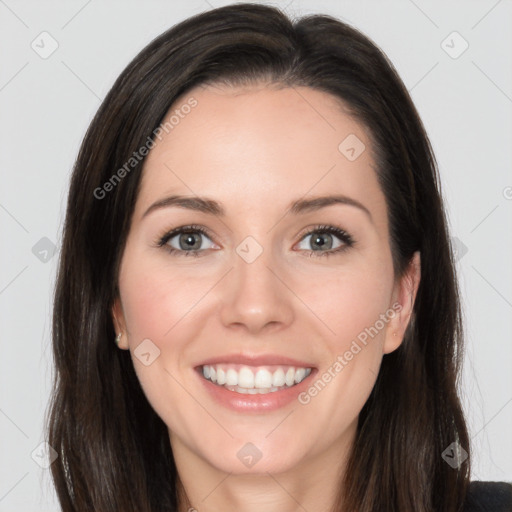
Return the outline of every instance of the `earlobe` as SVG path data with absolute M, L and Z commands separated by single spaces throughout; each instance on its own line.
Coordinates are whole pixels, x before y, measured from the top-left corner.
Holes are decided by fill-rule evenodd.
M 403 341 L 407 327 L 410 323 L 413 312 L 416 297 L 421 277 L 421 265 L 420 252 L 416 251 L 413 256 L 406 272 L 400 280 L 393 295 L 394 299 L 392 306 L 396 304 L 401 306 L 395 309 L 396 313 L 391 319 L 387 327 L 383 349 L 383 353 L 390 353 L 397 349 Z
M 116 298 L 112 307 L 111 312 L 114 329 L 116 334 L 114 341 L 118 348 L 123 349 L 128 349 L 127 338 L 127 334 L 125 322 L 120 299 Z

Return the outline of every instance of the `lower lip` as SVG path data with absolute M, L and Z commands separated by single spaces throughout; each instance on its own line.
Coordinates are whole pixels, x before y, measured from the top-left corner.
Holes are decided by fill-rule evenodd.
M 227 389 L 223 386 L 216 385 L 202 376 L 202 368 L 197 368 L 196 372 L 199 378 L 212 398 L 220 404 L 232 410 L 245 413 L 249 413 L 253 412 L 258 413 L 273 411 L 284 407 L 298 398 L 299 394 L 308 388 L 311 377 L 315 375 L 317 369 L 312 369 L 310 374 L 302 381 L 299 384 L 276 391 L 263 394 L 242 394 Z

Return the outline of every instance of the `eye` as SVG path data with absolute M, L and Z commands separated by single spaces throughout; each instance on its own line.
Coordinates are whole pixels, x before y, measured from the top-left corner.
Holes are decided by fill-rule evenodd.
M 355 241 L 347 232 L 337 227 L 325 225 L 315 227 L 307 233 L 302 239 L 301 243 L 309 238 L 309 243 L 313 250 L 304 249 L 309 253 L 310 256 L 327 256 L 345 251 L 354 245 Z M 337 244 L 336 243 L 335 238 L 342 242 Z
M 206 230 L 200 226 L 192 225 L 180 227 L 166 233 L 157 240 L 156 245 L 164 248 L 171 254 L 179 256 L 192 256 L 197 257 L 204 253 L 208 248 L 203 247 L 203 237 L 211 240 L 211 238 Z M 327 256 L 342 252 L 347 250 L 355 244 L 355 240 L 345 231 L 337 227 L 326 225 L 320 225 L 307 232 L 302 238 L 300 243 L 304 243 L 308 238 L 313 250 L 300 247 L 298 248 L 305 250 L 311 256 Z M 212 242 L 214 248 L 218 249 L 220 247 Z M 338 239 L 337 244 L 335 239 Z
M 206 230 L 199 226 L 182 226 L 171 231 L 165 234 L 158 240 L 157 245 L 166 249 L 169 253 L 174 254 L 188 256 L 198 256 L 208 248 L 203 248 L 203 237 L 210 239 L 210 238 Z M 216 249 L 219 247 L 214 245 Z

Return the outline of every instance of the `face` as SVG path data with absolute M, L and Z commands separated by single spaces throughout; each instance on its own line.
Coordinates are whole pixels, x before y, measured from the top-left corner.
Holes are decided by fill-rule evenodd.
M 383 355 L 396 349 L 402 341 L 419 280 L 419 254 L 411 271 L 402 279 L 394 279 L 385 200 L 377 180 L 370 140 L 363 127 L 346 114 L 334 96 L 307 88 L 272 89 L 264 86 L 236 89 L 209 87 L 194 88 L 173 109 L 195 97 L 197 104 L 164 132 L 145 160 L 141 185 L 119 274 L 120 297 L 112 310 L 118 332 L 124 333 L 119 347 L 130 350 L 136 373 L 149 402 L 168 427 L 175 459 L 194 461 L 227 473 L 276 473 L 317 464 L 325 468 L 326 459 L 337 461 L 353 442 L 358 416 L 374 385 Z

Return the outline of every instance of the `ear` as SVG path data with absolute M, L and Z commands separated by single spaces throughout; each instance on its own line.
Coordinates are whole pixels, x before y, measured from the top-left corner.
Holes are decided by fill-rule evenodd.
M 393 298 L 390 309 L 396 312 L 389 322 L 386 332 L 383 349 L 383 353 L 390 353 L 397 349 L 401 344 L 411 317 L 419 284 L 421 277 L 421 269 L 420 252 L 416 250 L 406 271 L 402 278 L 396 284 L 393 293 Z
M 127 340 L 127 333 L 126 324 L 121 302 L 119 297 L 115 299 L 111 312 L 113 324 L 115 330 L 116 336 L 121 333 L 121 338 L 118 345 L 119 348 L 127 350 L 129 348 Z

